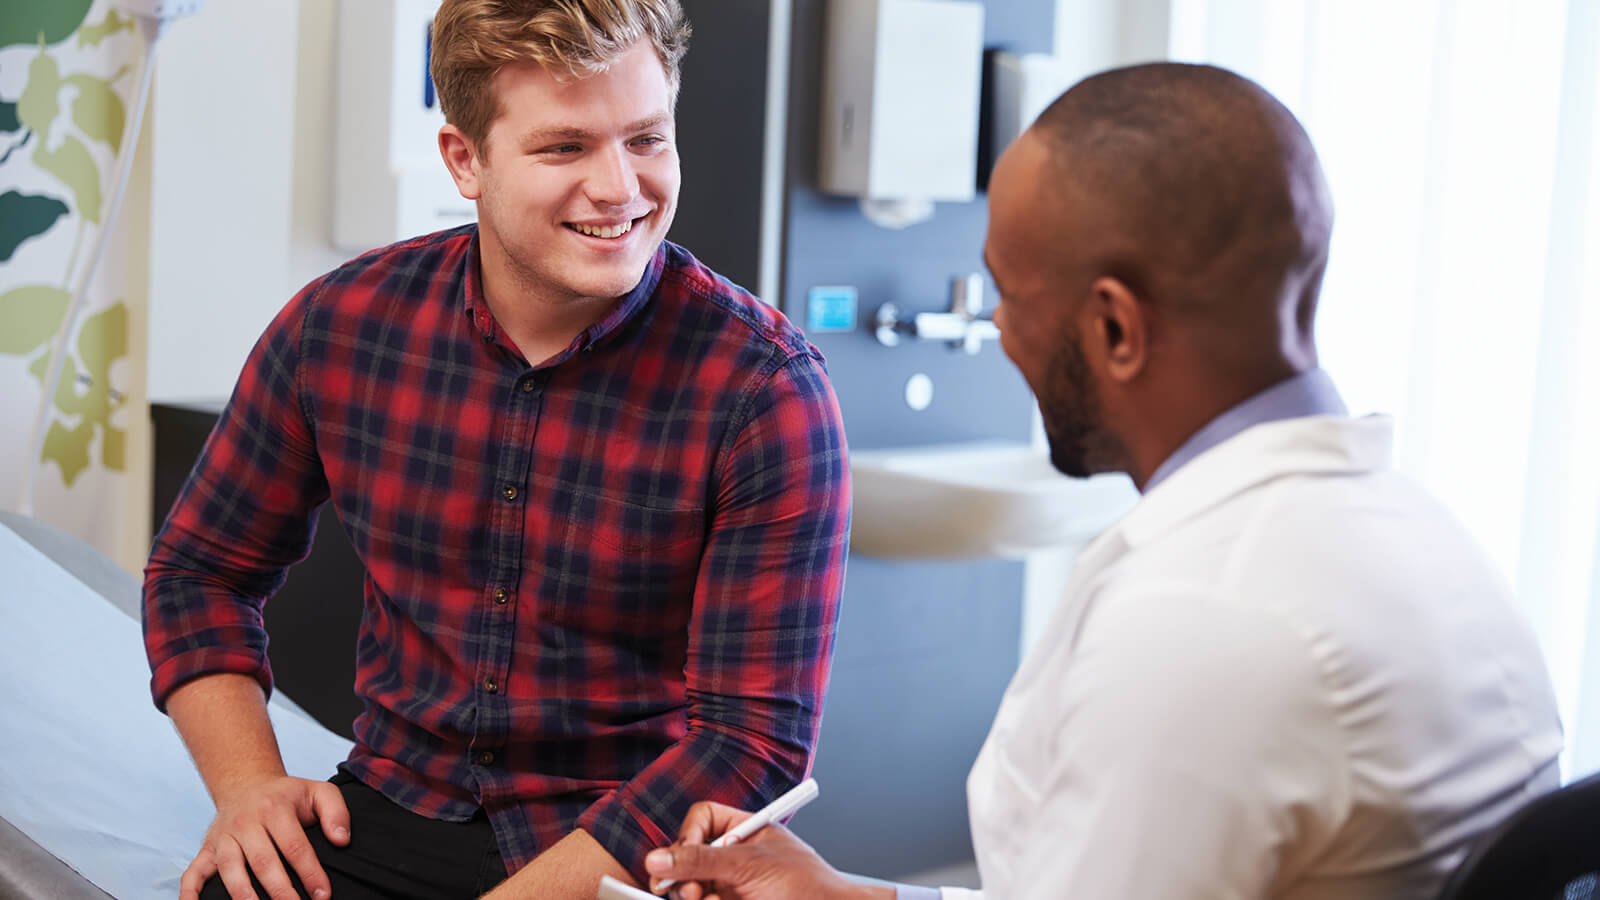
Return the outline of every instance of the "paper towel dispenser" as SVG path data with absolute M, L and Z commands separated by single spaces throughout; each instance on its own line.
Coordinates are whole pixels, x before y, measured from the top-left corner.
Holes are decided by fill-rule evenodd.
M 1072 83 L 1072 76 L 1067 65 L 1059 58 L 1046 54 L 1033 53 L 1020 55 L 1002 51 L 991 54 L 991 75 L 993 107 L 990 125 L 990 145 L 996 158 Z
M 839 195 L 888 200 L 933 201 L 968 201 L 975 197 L 984 13 L 981 3 L 964 0 L 829 0 L 826 19 L 819 183 L 823 191 Z

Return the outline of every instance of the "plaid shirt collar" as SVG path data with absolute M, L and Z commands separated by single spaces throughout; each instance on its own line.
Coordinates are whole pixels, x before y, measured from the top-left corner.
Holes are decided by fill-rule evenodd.
M 552 364 L 583 350 L 602 347 L 617 339 L 625 328 L 654 297 L 666 265 L 667 251 L 664 241 L 649 259 L 639 283 L 626 294 L 599 320 L 581 332 L 563 352 L 551 360 Z M 460 281 L 459 296 L 463 311 L 484 340 L 510 347 L 509 343 L 503 338 L 485 296 L 481 268 L 480 239 L 476 224 L 469 226 L 472 236 L 466 256 L 463 277 Z

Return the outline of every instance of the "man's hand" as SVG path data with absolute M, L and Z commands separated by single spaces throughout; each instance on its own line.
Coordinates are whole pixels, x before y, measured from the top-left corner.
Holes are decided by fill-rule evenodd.
M 768 825 L 741 843 L 716 849 L 705 842 L 726 832 L 751 814 L 718 804 L 701 802 L 693 805 L 680 829 L 680 840 L 670 847 L 651 852 L 644 861 L 654 883 L 666 878 L 681 882 L 672 889 L 678 900 L 786 900 L 801 897 L 823 900 L 852 900 L 895 896 L 892 888 L 873 888 L 848 880 L 817 855 L 815 851 L 781 825 Z
M 269 777 L 239 788 L 219 800 L 217 814 L 198 853 L 183 874 L 180 884 L 180 900 L 197 900 L 204 883 L 218 872 L 232 900 L 256 900 L 249 875 L 253 873 L 272 900 L 293 900 L 298 897 L 280 860 L 280 851 L 313 899 L 328 900 L 332 889 L 307 837 L 305 828 L 318 823 L 329 841 L 341 847 L 349 842 L 350 816 L 337 785 L 282 775 Z

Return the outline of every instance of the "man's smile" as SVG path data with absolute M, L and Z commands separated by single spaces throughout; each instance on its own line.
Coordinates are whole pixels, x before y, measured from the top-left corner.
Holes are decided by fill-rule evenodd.
M 636 224 L 643 221 L 646 216 L 641 216 L 633 219 L 626 219 L 619 222 L 594 222 L 590 223 L 568 222 L 562 223 L 565 227 L 586 236 L 610 240 L 621 238 L 630 232 Z

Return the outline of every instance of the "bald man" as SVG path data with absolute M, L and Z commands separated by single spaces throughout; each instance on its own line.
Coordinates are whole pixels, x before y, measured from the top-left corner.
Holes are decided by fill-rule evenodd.
M 1390 467 L 1391 421 L 1350 417 L 1317 361 L 1312 322 L 1328 253 L 1333 211 L 1310 139 L 1287 109 L 1251 81 L 1213 67 L 1161 64 L 1110 71 L 1076 84 L 1001 158 L 992 177 L 986 260 L 1003 297 L 996 315 L 1004 348 L 1038 396 L 1055 466 L 1070 475 L 1126 471 L 1144 493 L 1138 506 L 1081 554 L 1063 605 L 1012 681 L 967 786 L 983 898 L 1272 898 L 1316 900 L 1431 898 L 1477 834 L 1556 781 L 1561 732 L 1542 656 L 1497 573 L 1446 511 Z M 681 879 L 684 900 L 715 892 L 724 899 L 940 897 L 935 890 L 862 885 L 841 876 L 783 828 L 766 828 L 739 847 L 702 847 L 746 814 L 702 803 L 687 816 L 679 843 L 646 859 L 652 876 Z M 944 888 L 945 900 L 972 894 Z

